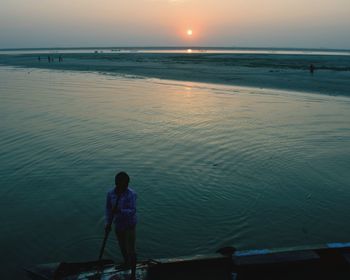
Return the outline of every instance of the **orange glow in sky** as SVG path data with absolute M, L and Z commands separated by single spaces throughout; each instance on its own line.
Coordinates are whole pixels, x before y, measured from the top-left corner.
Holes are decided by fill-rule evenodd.
M 59 46 L 116 46 L 221 46 L 282 47 L 339 48 L 350 49 L 349 25 L 350 0 L 264 0 L 129 0 L 88 0 L 52 0 L 48 1 L 36 0 L 1 0 L 0 17 L 0 48 L 42 47 Z M 60 11 L 56 13 L 51 11 Z

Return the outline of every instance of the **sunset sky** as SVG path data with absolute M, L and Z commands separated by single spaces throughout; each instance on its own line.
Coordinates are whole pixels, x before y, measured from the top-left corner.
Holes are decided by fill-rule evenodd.
M 350 49 L 350 0 L 187 0 L 1 0 L 0 9 L 0 48 L 99 46 L 219 46 L 276 47 L 336 48 Z M 192 30 L 192 35 L 188 35 L 188 30 Z

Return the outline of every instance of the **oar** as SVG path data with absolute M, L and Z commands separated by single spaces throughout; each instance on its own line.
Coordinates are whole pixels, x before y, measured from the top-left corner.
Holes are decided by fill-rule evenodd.
M 115 213 L 117 210 L 117 209 L 119 202 L 120 195 L 118 195 L 118 198 L 114 207 L 112 210 L 111 223 L 107 225 L 109 230 L 105 230 L 104 238 L 100 250 L 98 261 L 99 267 L 97 273 L 97 275 L 101 275 L 103 267 L 103 265 L 101 262 L 104 252 L 105 248 L 109 235 L 113 221 Z
M 111 230 L 110 227 L 111 229 L 111 225 L 108 225 L 109 230 L 107 231 L 106 229 L 104 236 L 103 242 L 102 243 L 102 247 L 101 245 L 98 261 L 98 263 L 100 263 L 102 259 L 104 251 L 109 235 L 109 234 Z

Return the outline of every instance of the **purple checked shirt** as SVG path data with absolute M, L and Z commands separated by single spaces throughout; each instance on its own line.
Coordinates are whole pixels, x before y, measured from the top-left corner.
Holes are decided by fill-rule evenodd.
M 105 216 L 106 224 L 110 224 L 114 222 L 116 230 L 124 230 L 129 229 L 135 227 L 137 222 L 136 209 L 136 202 L 137 194 L 133 190 L 129 188 L 118 198 L 118 197 L 114 188 L 107 193 L 106 206 Z M 112 221 L 112 212 L 115 206 L 118 200 L 117 210 Z

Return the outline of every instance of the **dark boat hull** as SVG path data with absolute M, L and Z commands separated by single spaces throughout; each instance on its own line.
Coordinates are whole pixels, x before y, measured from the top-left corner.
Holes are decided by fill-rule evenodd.
M 350 279 L 350 243 L 331 243 L 324 246 L 269 250 L 271 249 L 243 251 L 223 250 L 219 253 L 178 258 L 159 259 L 142 262 L 137 265 L 137 280 L 156 280 L 199 279 L 204 280 L 208 279 L 223 280 L 270 279 L 268 280 L 293 279 Z M 98 262 L 49 264 L 37 266 L 27 270 L 31 279 L 50 280 L 74 280 L 93 279 L 106 280 L 129 279 L 129 271 L 116 266 L 111 261 L 105 260 L 101 271 Z

